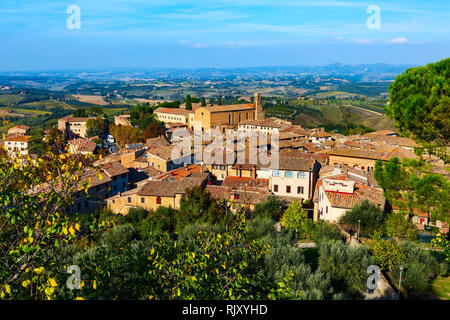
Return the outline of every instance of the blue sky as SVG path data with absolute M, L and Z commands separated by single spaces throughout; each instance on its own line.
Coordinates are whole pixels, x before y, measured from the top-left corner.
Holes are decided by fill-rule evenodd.
M 1 0 L 0 5 L 0 70 L 98 69 L 138 67 L 232 67 L 288 65 L 321 65 L 339 62 L 349 64 L 369 63 L 422 64 L 450 57 L 450 0 L 431 1 L 405 0 L 398 1 L 312 0 L 306 1 L 284 0 L 70 0 Z M 365 11 L 369 5 L 377 5 L 381 10 L 381 28 L 377 30 L 368 30 L 366 22 L 370 15 Z M 81 11 L 81 29 L 69 30 L 65 25 L 70 15 L 65 12 L 70 5 L 78 5 Z

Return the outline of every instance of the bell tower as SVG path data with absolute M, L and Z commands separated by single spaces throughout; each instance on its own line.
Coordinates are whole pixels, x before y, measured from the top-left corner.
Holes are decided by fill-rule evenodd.
M 254 96 L 254 100 L 255 116 L 255 120 L 262 121 L 260 120 L 265 120 L 265 113 L 263 110 L 262 106 L 260 93 L 255 93 Z

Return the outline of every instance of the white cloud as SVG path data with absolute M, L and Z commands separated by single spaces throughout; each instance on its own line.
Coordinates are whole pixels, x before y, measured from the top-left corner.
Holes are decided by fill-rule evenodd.
M 407 43 L 408 41 L 408 39 L 404 37 L 399 37 L 401 38 L 397 38 L 386 41 L 387 43 L 392 44 L 400 44 Z

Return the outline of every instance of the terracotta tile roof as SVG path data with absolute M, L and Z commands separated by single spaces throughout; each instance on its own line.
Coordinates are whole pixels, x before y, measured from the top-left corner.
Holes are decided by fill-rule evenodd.
M 191 113 L 193 113 L 193 111 L 180 108 L 169 108 L 159 107 L 153 112 L 156 113 L 160 113 L 176 115 L 188 116 Z
M 311 136 L 314 137 L 318 138 L 331 137 L 331 134 L 328 133 L 323 131 L 324 132 L 317 132 L 312 134 Z
M 190 176 L 194 173 L 203 173 L 207 171 L 208 170 L 204 167 L 198 165 L 192 164 L 194 165 L 188 165 L 185 167 L 181 167 L 163 174 L 155 178 L 162 181 L 165 178 L 170 177 L 175 179 L 180 180 L 185 177 Z
M 176 181 L 149 181 L 139 190 L 138 195 L 143 196 L 162 196 L 173 197 L 177 188 L 180 182 Z
M 80 177 L 80 189 L 81 191 L 82 187 L 81 183 L 90 179 L 91 182 L 90 185 L 91 188 L 99 185 L 105 184 L 112 181 L 112 179 L 105 174 L 102 174 L 102 178 L 101 180 L 97 171 L 91 169 L 87 169 Z
M 202 107 L 204 108 L 208 111 L 212 113 L 217 112 L 238 111 L 241 110 L 255 110 L 253 104 L 239 104 L 235 105 L 230 105 L 214 106 Z
M 129 173 L 129 170 L 123 166 L 120 162 L 112 162 L 110 163 L 106 163 L 102 166 L 102 170 L 110 177 L 118 176 L 119 175 Z
M 169 161 L 173 159 L 180 158 L 181 156 L 180 154 L 178 157 L 172 158 L 172 152 L 176 145 L 170 145 L 168 146 L 164 146 L 158 147 L 152 150 L 148 150 L 147 154 L 156 156 L 163 159 L 167 161 Z
M 329 150 L 328 153 L 331 156 L 338 156 L 356 158 L 361 158 L 377 160 L 379 159 L 382 160 L 389 160 L 390 158 L 388 153 L 368 150 L 345 149 L 335 149 L 333 150 Z
M 147 139 L 145 145 L 150 148 L 156 148 L 162 146 L 168 146 L 172 144 L 163 136 L 158 136 L 158 137 Z
M 246 185 L 248 186 L 253 180 L 253 178 L 243 177 L 241 177 L 227 176 L 222 183 L 222 186 L 236 189 Z
M 324 178 L 320 178 L 317 182 L 314 195 L 313 201 L 318 203 L 318 190 L 323 184 L 324 179 L 340 180 L 354 182 L 355 186 L 353 193 L 348 193 L 324 190 L 330 202 L 333 207 L 344 208 L 348 209 L 353 207 L 353 206 L 366 200 L 379 204 L 383 209 L 385 204 L 385 199 L 383 195 L 383 191 L 375 184 L 374 186 L 374 180 L 373 175 L 369 176 L 367 173 L 353 168 L 349 168 L 345 166 L 338 166 L 332 167 L 331 166 L 324 168 L 327 172 L 331 170 L 331 168 L 338 169 L 334 174 L 326 174 Z M 357 176 L 365 176 L 367 179 L 362 179 Z
M 25 130 L 25 131 L 30 129 L 30 127 L 28 126 L 22 125 L 19 125 L 15 126 L 9 129 L 8 132 L 11 131 L 15 130 L 16 129 L 21 130 Z
M 91 119 L 96 119 L 93 117 L 64 117 L 59 120 L 63 120 L 67 122 L 86 122 Z
M 284 157 L 280 157 L 279 162 L 279 169 L 283 170 L 302 171 L 308 171 L 312 170 L 314 166 L 315 160 L 299 158 Z
M 18 135 L 14 134 L 13 136 L 9 135 L 10 136 L 6 136 L 4 141 L 19 142 L 29 142 L 31 138 L 31 136 L 26 135 L 28 136 Z
M 264 127 L 277 128 L 281 129 L 286 127 L 290 124 L 285 123 L 287 122 L 276 118 L 268 118 L 264 120 L 246 120 L 240 123 L 239 125 L 248 125 Z
M 332 207 L 343 208 L 349 209 L 353 207 L 357 204 L 361 203 L 367 200 L 376 204 L 379 204 L 384 209 L 385 200 L 381 191 L 372 190 L 369 192 L 365 189 L 357 191 L 353 194 L 349 194 L 337 192 L 325 191 L 327 197 L 330 202 Z
M 97 145 L 93 142 L 90 141 L 86 139 L 78 138 L 80 139 L 69 140 L 68 143 L 69 144 L 73 146 L 77 150 L 81 152 L 94 152 Z
M 174 180 L 165 181 L 161 180 L 149 181 L 138 191 L 138 195 L 143 196 L 154 196 L 169 197 L 173 197 L 177 194 L 184 194 L 186 190 L 192 188 L 201 186 L 207 178 L 208 174 L 204 174 L 203 176 L 197 177 L 186 177 L 181 180 L 182 181 Z
M 238 203 L 246 204 L 255 205 L 268 199 L 271 194 L 272 193 L 266 192 L 267 193 L 244 190 L 233 190 L 232 188 L 224 186 L 219 186 L 207 185 L 204 191 L 209 193 L 213 199 L 224 199 Z

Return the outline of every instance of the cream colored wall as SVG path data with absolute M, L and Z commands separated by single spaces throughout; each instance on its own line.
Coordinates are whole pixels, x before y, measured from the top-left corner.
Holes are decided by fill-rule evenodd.
M 325 220 L 329 222 L 337 222 L 342 215 L 347 211 L 347 209 L 341 208 L 332 207 L 330 202 L 326 195 L 326 194 L 322 186 L 320 186 L 319 189 L 318 211 L 322 211 L 322 215 L 319 220 Z M 326 211 L 327 206 L 328 208 L 328 214 Z
M 232 126 L 237 126 L 241 122 L 254 119 L 255 110 L 251 109 L 240 111 L 218 112 L 211 112 L 204 107 L 202 107 L 195 110 L 195 122 L 200 122 L 194 126 L 195 130 L 202 130 L 206 131 L 212 128 L 218 127 L 222 131 L 224 127 L 231 125 Z M 238 120 L 240 115 L 240 121 Z
M 153 155 L 149 153 L 147 153 L 147 160 L 150 166 L 154 167 L 156 169 L 166 172 L 168 171 L 168 161 L 165 160 Z
M 345 164 L 349 166 L 350 167 L 356 167 L 362 169 L 362 167 L 364 167 L 363 171 L 370 167 L 373 170 L 375 167 L 376 160 L 359 158 L 347 157 L 340 156 L 330 155 L 329 160 L 329 165 L 333 166 L 339 164 Z
M 188 123 L 188 121 L 185 115 L 179 115 L 166 113 L 156 112 L 156 113 L 158 120 L 164 123 L 182 123 L 187 125 Z
M 8 151 L 7 151 L 10 156 L 17 156 L 18 154 L 23 155 L 28 155 L 28 142 L 10 141 L 5 141 L 5 145 Z
M 181 201 L 181 195 L 177 195 L 174 197 L 161 197 L 161 204 L 157 204 L 157 196 L 140 196 L 134 193 L 133 195 L 117 197 L 113 199 L 108 199 L 107 204 L 108 208 L 117 214 L 127 215 L 130 208 L 136 207 L 144 209 L 148 211 L 152 211 L 156 210 L 159 206 L 170 207 L 177 209 L 179 209 L 180 199 Z M 128 202 L 128 198 L 131 198 L 131 202 Z M 143 204 L 141 200 L 143 198 L 144 202 Z M 115 203 L 112 202 L 115 201 Z
M 305 178 L 297 178 L 298 171 L 293 171 L 293 178 L 284 177 L 285 170 L 280 170 L 280 177 L 274 177 L 272 174 L 269 181 L 270 190 L 275 194 L 281 196 L 296 197 L 301 198 L 305 200 L 312 196 L 312 189 L 310 189 L 310 182 L 312 179 L 312 172 L 305 172 L 306 176 Z M 303 187 L 303 193 L 297 193 L 297 187 Z M 286 192 L 286 187 L 291 186 L 291 192 L 289 193 Z M 278 185 L 278 192 L 274 192 L 274 185 Z M 313 187 L 313 183 L 311 182 L 311 188 Z

